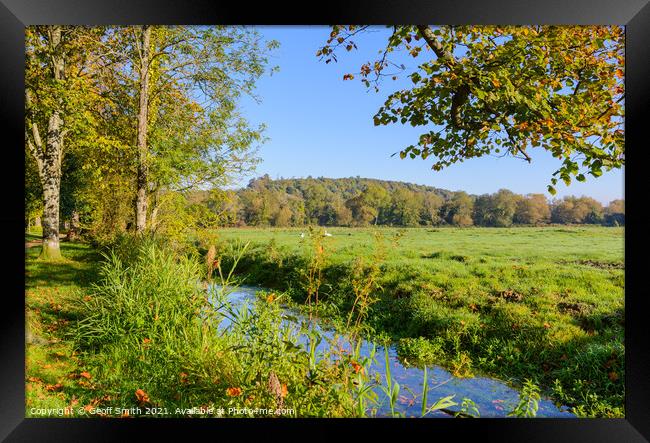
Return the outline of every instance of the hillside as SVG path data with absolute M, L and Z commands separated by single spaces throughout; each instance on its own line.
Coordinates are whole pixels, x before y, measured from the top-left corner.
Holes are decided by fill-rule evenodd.
M 504 189 L 492 194 L 470 195 L 462 191 L 454 191 L 410 183 L 357 177 L 343 178 L 310 177 L 273 180 L 266 175 L 251 180 L 245 188 L 229 191 L 216 190 L 194 192 L 188 198 L 189 203 L 207 206 L 218 217 L 221 224 L 231 226 L 302 226 L 308 224 L 328 226 L 366 226 L 370 225 L 415 226 L 449 225 L 510 226 L 514 224 L 542 224 L 547 223 L 624 225 L 624 205 L 622 200 L 613 201 L 607 209 L 590 197 L 566 197 L 562 200 L 549 202 L 543 194 L 520 195 Z

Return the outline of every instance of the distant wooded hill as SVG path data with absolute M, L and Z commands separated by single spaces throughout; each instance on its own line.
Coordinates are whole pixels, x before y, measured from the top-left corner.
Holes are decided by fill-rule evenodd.
M 371 225 L 416 226 L 446 225 L 463 226 L 510 226 L 514 224 L 539 224 L 552 223 L 571 224 L 582 223 L 616 225 L 624 224 L 624 200 L 615 200 L 605 207 L 592 198 L 570 196 L 550 203 L 543 194 L 518 195 L 504 188 L 493 194 L 475 195 L 417 184 L 357 177 L 347 178 L 298 178 L 273 180 L 267 175 L 250 181 L 246 188 L 230 191 L 217 190 L 194 192 L 187 197 L 190 204 L 203 207 L 223 225 L 232 226 L 302 226 L 308 224 L 331 226 L 366 226 Z

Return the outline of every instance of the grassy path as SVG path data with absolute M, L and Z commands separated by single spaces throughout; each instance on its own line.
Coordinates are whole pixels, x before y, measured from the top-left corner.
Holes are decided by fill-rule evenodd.
M 76 298 L 85 296 L 90 284 L 96 279 L 95 264 L 98 257 L 95 251 L 86 245 L 75 243 L 61 242 L 61 248 L 64 259 L 49 263 L 38 260 L 40 242 L 37 236 L 27 234 L 25 238 L 26 254 L 25 296 L 26 314 L 26 417 L 43 416 L 32 408 L 48 408 L 83 407 L 78 399 L 91 397 L 92 385 L 92 376 L 85 372 L 82 364 L 74 353 L 72 343 L 66 337 L 71 320 L 75 319 L 75 314 L 72 301 Z

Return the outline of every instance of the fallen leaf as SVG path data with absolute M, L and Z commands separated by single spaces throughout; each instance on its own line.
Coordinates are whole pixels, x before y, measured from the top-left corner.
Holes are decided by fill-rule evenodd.
M 146 392 L 141 389 L 137 389 L 135 392 L 135 395 L 139 403 L 148 403 L 149 401 L 149 397 L 146 393 Z
M 242 389 L 238 387 L 230 387 L 226 389 L 226 394 L 231 397 L 235 397 L 241 395 L 242 391 Z
M 619 378 L 617 372 L 613 371 L 608 373 L 608 378 L 613 382 L 617 381 Z
M 62 389 L 63 386 L 59 383 L 57 383 L 53 385 L 46 385 L 46 390 L 51 392 L 54 391 L 58 391 L 58 390 Z

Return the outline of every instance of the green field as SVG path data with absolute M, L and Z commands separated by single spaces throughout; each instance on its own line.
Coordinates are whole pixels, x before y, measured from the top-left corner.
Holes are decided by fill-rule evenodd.
M 574 407 L 574 411 L 581 416 L 624 416 L 624 228 L 549 226 L 538 228 L 422 228 L 404 229 L 382 228 L 326 228 L 332 236 L 322 237 L 319 294 L 319 312 L 334 319 L 345 320 L 354 303 L 354 294 L 364 276 L 370 276 L 373 263 L 380 271 L 371 297 L 373 301 L 363 323 L 374 333 L 390 337 L 398 346 L 401 357 L 414 364 L 437 363 L 450 368 L 458 375 L 489 374 L 517 383 L 532 379 L 557 401 Z M 314 244 L 307 229 L 233 229 L 218 230 L 222 250 L 236 239 L 252 244 L 237 268 L 247 283 L 288 291 L 296 303 L 303 303 L 308 290 L 307 271 L 314 262 Z M 381 244 L 385 254 L 376 253 Z

